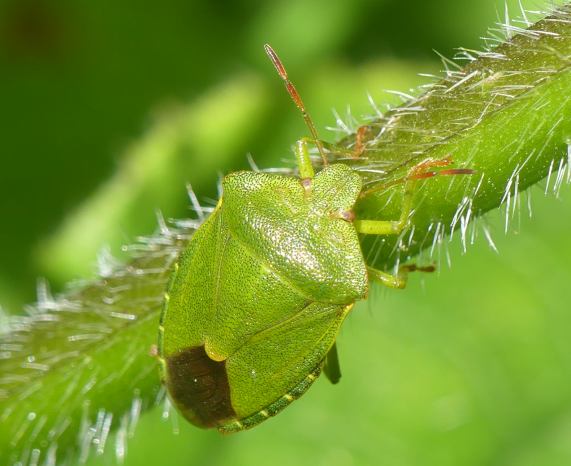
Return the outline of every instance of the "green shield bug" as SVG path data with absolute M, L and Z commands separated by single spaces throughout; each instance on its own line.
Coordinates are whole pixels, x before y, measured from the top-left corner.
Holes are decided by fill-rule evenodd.
M 302 101 L 275 52 L 266 44 L 266 50 L 292 98 L 302 113 L 323 161 L 323 168 L 315 175 L 305 140 L 298 141 L 295 151 L 299 177 L 247 171 L 233 173 L 224 177 L 222 195 L 214 211 L 196 232 L 175 266 L 160 322 L 158 348 L 162 379 L 175 406 L 193 424 L 227 433 L 250 428 L 276 414 L 305 392 L 323 370 L 334 384 L 340 377 L 335 342 L 340 327 L 357 300 L 367 298 L 370 277 L 392 287 L 404 287 L 407 271 L 414 270 L 414 266 L 403 266 L 397 276 L 367 267 L 359 243 L 359 233 L 382 235 L 398 234 L 406 227 L 412 208 L 414 180 L 438 174 L 468 173 L 464 170 L 427 171 L 432 167 L 446 165 L 447 161 L 425 162 L 417 166 L 401 181 L 404 185 L 402 215 L 395 221 L 355 219 L 352 209 L 363 189 L 360 175 L 344 163 L 329 164 L 322 144 Z

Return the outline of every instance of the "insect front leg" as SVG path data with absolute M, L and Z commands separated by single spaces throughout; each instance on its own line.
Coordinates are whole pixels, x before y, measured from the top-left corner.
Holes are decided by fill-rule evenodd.
M 361 220 L 357 219 L 354 222 L 354 226 L 358 233 L 377 235 L 399 235 L 408 225 L 413 203 L 414 189 L 416 184 L 416 180 L 409 180 L 405 182 L 405 188 L 403 196 L 402 207 L 400 217 L 398 220 L 369 220 L 365 219 Z
M 367 141 L 367 137 L 370 130 L 370 126 L 364 125 L 358 128 L 356 132 L 355 145 L 351 154 L 352 158 L 357 158 L 361 157 L 365 150 L 365 144 Z
M 470 169 L 448 169 L 434 172 L 434 168 L 446 167 L 452 163 L 451 157 L 441 160 L 426 160 L 413 167 L 405 177 L 392 183 L 393 184 L 404 183 L 404 190 L 400 219 L 391 221 L 385 220 L 354 220 L 354 226 L 358 233 L 377 235 L 398 235 L 409 226 L 409 220 L 413 207 L 413 199 L 418 180 L 439 176 L 470 175 L 475 171 Z M 395 275 L 368 267 L 368 271 L 371 276 L 386 286 L 401 289 L 406 286 L 408 273 L 414 271 L 421 271 L 430 272 L 434 271 L 434 266 L 418 267 L 413 264 L 401 266 L 397 274 Z M 378 190 L 378 187 L 361 194 L 369 194 Z
M 408 225 L 410 216 L 412 209 L 412 205 L 416 180 L 412 179 L 406 181 L 404 190 L 401 214 L 399 219 L 394 221 L 382 220 L 355 220 L 354 225 L 358 233 L 380 235 L 399 235 Z M 397 274 L 392 274 L 370 267 L 366 267 L 370 276 L 382 284 L 391 288 L 402 289 L 406 287 L 408 276 L 408 272 L 415 270 L 424 270 L 413 265 L 402 265 L 399 269 Z
M 300 177 L 303 180 L 312 179 L 314 176 L 314 172 L 308 148 L 307 144 L 308 142 L 308 138 L 303 138 L 297 141 L 294 151 Z
M 354 225 L 358 233 L 378 235 L 396 235 L 401 233 L 409 224 L 409 218 L 412 211 L 414 193 L 419 180 L 440 176 L 471 175 L 475 173 L 475 170 L 460 168 L 455 169 L 433 170 L 436 168 L 448 167 L 452 162 L 452 158 L 448 157 L 441 160 L 433 160 L 429 159 L 418 164 L 411 169 L 407 176 L 383 185 L 361 192 L 361 198 L 391 186 L 404 183 L 404 191 L 400 218 L 395 221 L 358 219 L 354 221 Z

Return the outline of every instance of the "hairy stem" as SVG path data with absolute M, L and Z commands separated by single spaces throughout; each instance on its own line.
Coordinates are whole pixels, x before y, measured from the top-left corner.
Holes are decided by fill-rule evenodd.
M 568 154 L 571 136 L 571 8 L 568 3 L 557 12 L 499 46 L 485 52 L 461 51 L 471 62 L 463 69 L 449 70 L 445 79 L 436 83 L 424 96 L 389 112 L 364 128 L 369 137 L 364 152 L 358 159 L 346 160 L 364 175 L 367 190 L 372 191 L 357 206 L 358 218 L 399 218 L 399 187 L 375 191 L 384 184 L 404 176 L 411 167 L 426 159 L 442 160 L 451 157 L 454 167 L 474 169 L 473 176 L 441 176 L 422 181 L 417 193 L 414 214 L 411 219 L 413 230 L 396 239 L 364 238 L 364 246 L 369 262 L 385 267 L 399 260 L 406 260 L 425 249 L 429 249 L 459 228 L 464 242 L 468 241 L 475 224 L 471 220 L 492 209 L 505 204 L 507 223 L 519 204 L 518 193 L 548 176 L 553 171 L 552 183 L 556 191 L 565 177 L 569 178 Z M 354 145 L 354 139 L 348 138 L 341 143 L 349 151 Z

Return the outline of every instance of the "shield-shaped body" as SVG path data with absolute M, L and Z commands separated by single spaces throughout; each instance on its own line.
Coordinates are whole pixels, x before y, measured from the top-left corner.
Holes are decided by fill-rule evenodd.
M 163 378 L 171 398 L 181 413 L 194 424 L 230 432 L 250 427 L 277 413 L 305 391 L 319 374 L 326 354 L 334 343 L 340 326 L 356 300 L 365 297 L 367 290 L 367 274 L 355 227 L 345 219 L 361 191 L 361 179 L 348 166 L 337 164 L 325 168 L 308 183 L 303 184 L 299 178 L 255 172 L 236 172 L 223 180 L 223 195 L 215 211 L 197 231 L 179 260 L 168 292 L 160 327 L 159 350 L 163 368 Z

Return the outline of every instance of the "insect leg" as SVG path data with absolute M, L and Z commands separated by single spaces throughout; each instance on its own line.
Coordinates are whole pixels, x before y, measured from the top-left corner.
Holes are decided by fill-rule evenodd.
M 333 384 L 337 384 L 341 378 L 341 374 L 338 355 L 336 344 L 335 342 L 327 354 L 324 360 L 324 364 L 323 369 L 325 374 L 329 381 Z
M 472 175 L 476 172 L 471 169 L 460 168 L 456 169 L 434 170 L 434 168 L 446 167 L 452 163 L 452 159 L 449 157 L 441 160 L 427 160 L 420 163 L 413 167 L 409 172 L 407 176 L 393 181 L 384 186 L 376 187 L 361 193 L 361 198 L 367 195 L 398 184 L 404 183 L 404 190 L 401 214 L 399 220 L 394 221 L 380 220 L 355 220 L 354 223 L 357 232 L 365 234 L 382 235 L 391 235 L 400 234 L 409 224 L 409 218 L 412 211 L 414 194 L 419 180 L 440 176 Z
M 366 136 L 369 131 L 369 126 L 363 125 L 358 128 L 356 134 L 356 140 L 354 148 L 351 154 L 352 158 L 359 158 L 364 153 L 365 149 Z
M 307 138 L 303 138 L 297 142 L 294 150 L 296 161 L 298 168 L 300 177 L 302 180 L 307 179 L 312 179 L 314 176 L 314 172 L 309 153 L 307 146 Z
M 402 289 L 406 286 L 408 278 L 408 273 L 415 271 L 432 272 L 435 270 L 434 266 L 418 267 L 414 264 L 400 266 L 397 275 L 395 275 L 385 272 L 379 270 L 371 267 L 367 267 L 368 273 L 374 278 L 382 284 L 391 288 L 395 288 Z
M 414 189 L 416 184 L 416 180 L 407 180 L 405 183 L 405 188 L 403 196 L 402 207 L 400 218 L 392 221 L 388 220 L 355 220 L 353 224 L 357 231 L 357 232 L 365 234 L 382 235 L 398 235 L 408 226 L 410 213 L 411 213 L 414 193 Z

